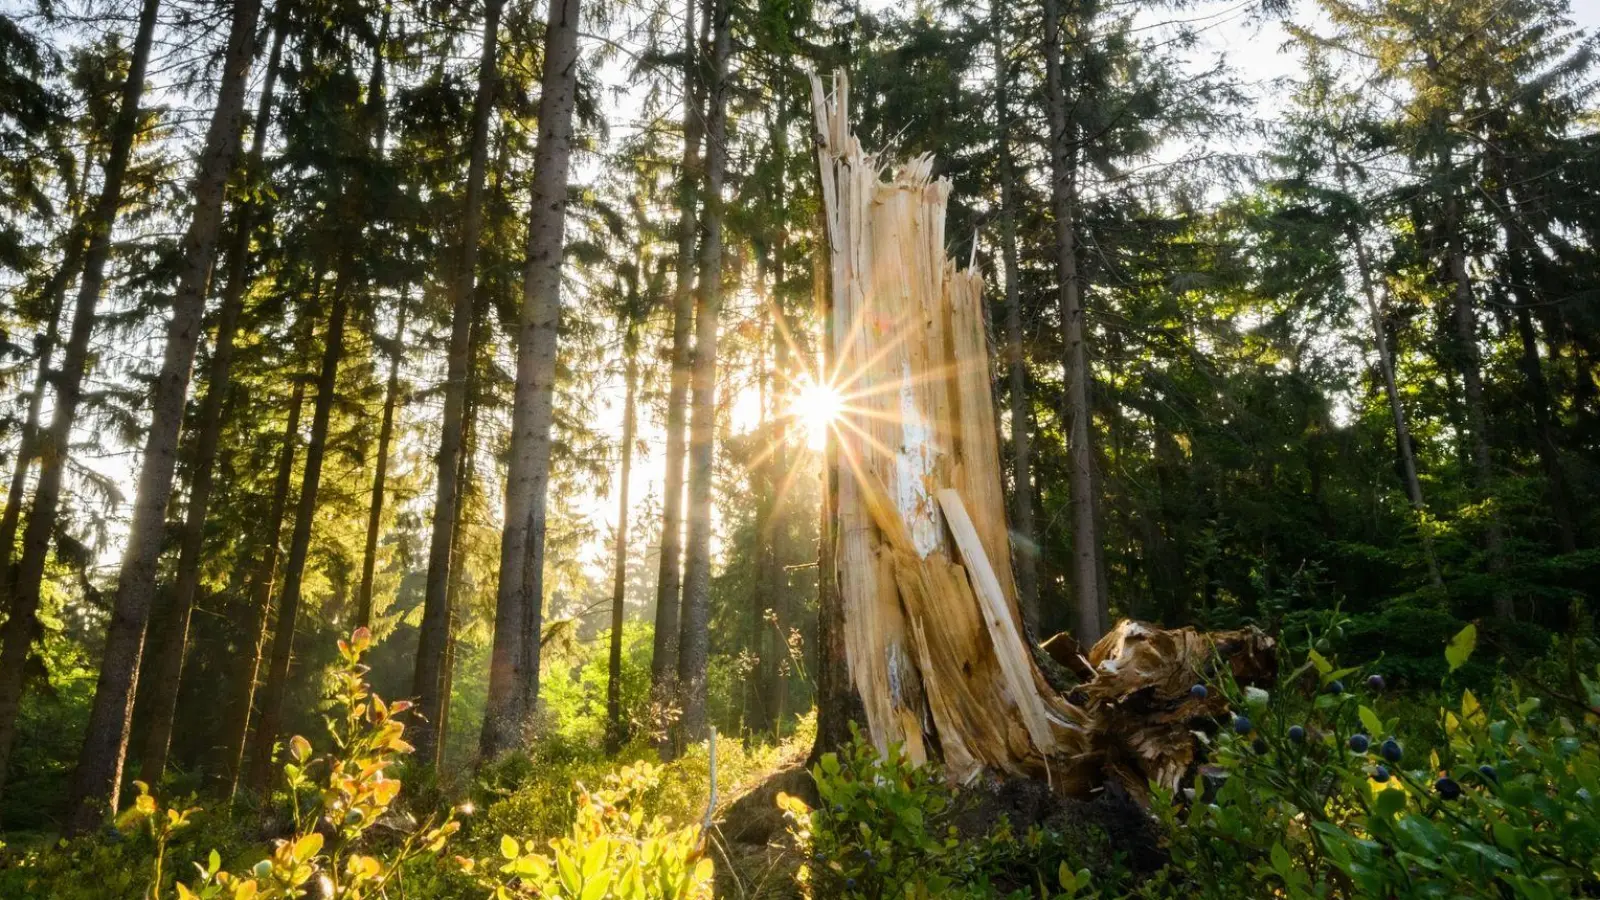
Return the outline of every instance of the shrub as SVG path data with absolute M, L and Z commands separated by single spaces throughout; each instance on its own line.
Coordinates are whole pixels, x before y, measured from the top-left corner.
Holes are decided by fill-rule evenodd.
M 521 841 L 506 835 L 500 839 L 501 864 L 495 877 L 485 878 L 497 898 L 516 896 L 591 898 L 595 900 L 708 900 L 712 895 L 713 864 L 704 854 L 703 836 L 698 824 L 672 830 L 665 817 L 646 814 L 639 801 L 659 785 L 660 768 L 642 763 L 606 777 L 604 787 L 593 792 L 579 788 L 575 819 L 569 834 L 549 842 L 549 853 L 540 851 L 536 840 Z
M 1068 849 L 1057 834 L 1034 828 L 1019 840 L 1005 821 L 987 834 L 963 840 L 954 821 L 963 808 L 962 795 L 948 783 L 937 765 L 914 766 L 899 745 L 882 755 L 856 731 L 852 743 L 840 754 L 826 753 L 812 769 L 820 800 L 816 810 L 786 793 L 778 796 L 792 835 L 805 857 L 799 876 L 813 896 L 857 898 L 944 897 L 964 898 L 1053 896 L 1084 898 L 1099 896 L 1090 890 L 1090 873 L 1065 861 Z
M 308 885 L 316 883 L 321 897 L 345 900 L 381 895 L 386 884 L 405 863 L 419 856 L 438 854 L 460 825 L 448 815 L 442 823 L 410 830 L 389 853 L 382 857 L 359 852 L 365 833 L 385 818 L 403 785 L 385 774 L 413 749 L 403 739 L 404 726 L 395 716 L 410 707 L 406 700 L 387 705 L 366 685 L 361 657 L 371 645 L 370 633 L 363 627 L 338 646 L 343 665 L 334 673 L 333 700 L 343 712 L 343 721 L 329 720 L 334 752 L 314 757 L 310 742 L 298 735 L 289 740 L 290 761 L 283 767 L 294 812 L 294 837 L 277 841 L 272 854 L 249 867 L 247 876 L 227 873 L 215 853 L 199 868 L 197 881 L 175 886 L 180 899 L 225 897 L 240 900 L 293 900 L 308 894 Z M 134 820 L 143 820 L 158 837 L 155 884 L 160 885 L 162 836 L 187 824 L 194 810 L 162 812 L 143 791 L 131 814 Z
M 1600 818 L 1592 798 L 1600 791 L 1600 755 L 1595 751 L 1595 717 L 1579 705 L 1568 716 L 1502 680 L 1485 702 L 1470 691 L 1432 716 L 1414 707 L 1381 715 L 1372 687 L 1336 693 L 1327 689 L 1335 681 L 1364 682 L 1312 651 L 1306 664 L 1284 678 L 1265 704 L 1254 705 L 1255 733 L 1245 738 L 1223 731 L 1215 740 L 1213 764 L 1186 798 L 1158 795 L 1156 809 L 1171 835 L 1172 867 L 1143 890 L 1145 896 L 1336 898 L 1511 897 L 1542 900 L 1592 893 L 1600 866 Z M 1443 666 L 1451 673 L 1460 669 L 1470 656 L 1477 632 L 1470 626 L 1451 641 Z M 1306 734 L 1300 743 L 1287 737 L 1294 725 Z

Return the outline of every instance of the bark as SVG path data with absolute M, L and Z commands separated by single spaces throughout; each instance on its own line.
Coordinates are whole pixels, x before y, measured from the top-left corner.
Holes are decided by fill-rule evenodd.
M 1452 318 L 1455 329 L 1455 360 L 1462 377 L 1468 448 L 1477 500 L 1487 503 L 1485 514 L 1485 546 L 1490 574 L 1499 578 L 1506 569 L 1502 528 L 1498 511 L 1492 501 L 1494 475 L 1489 440 L 1473 287 L 1468 270 L 1465 237 L 1461 232 L 1460 203 L 1453 186 L 1446 185 L 1441 226 L 1445 242 L 1446 265 L 1454 302 Z M 1494 593 L 1494 614 L 1502 618 L 1515 618 L 1514 599 L 1502 584 L 1497 584 Z
M 1060 279 L 1059 300 L 1063 346 L 1063 370 L 1067 385 L 1064 415 L 1067 424 L 1071 499 L 1073 578 L 1077 608 L 1077 636 L 1081 644 L 1090 645 L 1104 633 L 1108 624 L 1101 616 L 1102 595 L 1098 561 L 1098 538 L 1094 498 L 1093 452 L 1090 445 L 1091 413 L 1084 311 L 1077 274 L 1075 209 L 1076 205 L 1075 155 L 1070 146 L 1072 131 L 1069 120 L 1063 61 L 1062 17 L 1058 0 L 1045 0 L 1045 41 L 1047 65 L 1047 101 L 1050 125 L 1052 209 L 1055 217 L 1056 259 Z
M 537 699 L 546 511 L 563 252 L 577 68 L 580 0 L 560 0 L 550 3 L 528 230 L 523 300 L 517 338 L 518 358 L 509 466 L 488 697 L 480 742 L 482 758 L 492 758 L 513 746 Z
M 1431 585 L 1437 589 L 1443 589 L 1444 585 L 1430 533 L 1422 519 L 1426 514 L 1426 503 L 1419 477 L 1409 425 L 1398 387 L 1395 361 L 1388 340 L 1384 304 L 1376 290 L 1369 257 L 1359 232 L 1352 228 L 1349 237 L 1354 247 L 1362 290 L 1372 324 L 1374 343 L 1396 433 L 1396 442 L 1409 501 L 1418 522 Z
M 256 730 L 252 742 L 252 755 L 248 783 L 257 793 L 267 791 L 273 769 L 273 751 L 281 723 L 303 576 L 309 549 L 339 365 L 343 356 L 343 337 L 348 308 L 348 285 L 344 283 L 351 267 L 347 259 L 340 262 L 324 342 L 324 348 L 317 384 L 317 391 L 301 486 L 278 606 L 278 616 Z
M 39 627 L 37 617 L 41 590 L 73 428 L 85 378 L 96 309 L 103 286 L 113 230 L 122 199 L 122 188 L 138 127 L 139 109 L 160 0 L 143 0 L 128 76 L 123 86 L 97 204 L 86 225 L 88 245 L 59 378 L 50 426 L 39 446 L 40 470 L 31 511 L 23 535 L 21 559 L 3 586 L 8 617 L 0 632 L 0 786 L 4 785 L 15 738 L 28 661 Z
M 851 726 L 865 724 L 865 711 L 850 679 L 844 635 L 845 621 L 838 567 L 839 443 L 836 429 L 827 430 L 820 479 L 818 522 L 818 604 L 815 661 L 817 724 L 816 737 L 806 765 L 815 765 L 825 753 L 842 751 L 852 739 Z M 841 288 L 828 261 L 829 254 L 817 253 L 814 259 L 813 286 L 817 316 L 822 324 L 820 356 L 822 372 L 838 372 L 840 343 L 835 332 L 842 324 L 834 310 Z M 814 132 L 814 160 L 821 180 L 829 180 L 832 164 L 821 130 Z M 828 213 L 818 209 L 818 232 L 826 247 L 835 243 L 839 237 L 830 227 Z
M 475 364 L 469 372 L 468 401 L 463 428 L 463 449 L 458 470 L 458 482 L 462 487 L 458 494 L 452 545 L 452 561 L 449 591 L 447 637 L 443 664 L 440 670 L 440 697 L 437 732 L 439 736 L 433 762 L 434 766 L 443 766 L 450 717 L 459 622 L 457 614 L 465 578 L 464 564 L 467 510 L 471 500 L 475 482 L 477 389 L 477 368 Z M 474 360 L 478 353 L 483 310 L 479 309 L 475 314 L 472 345 Z
M 681 579 L 683 496 L 686 455 L 686 419 L 691 367 L 695 249 L 698 227 L 696 203 L 703 124 L 703 107 L 696 67 L 695 0 L 685 0 L 683 114 L 684 143 L 679 182 L 679 211 L 676 274 L 673 302 L 673 337 L 667 410 L 663 509 L 652 660 L 652 701 L 662 717 L 676 694 L 676 685 Z
M 707 87 L 706 150 L 703 239 L 696 296 L 696 326 L 688 459 L 688 486 L 682 611 L 680 625 L 678 683 L 681 710 L 680 733 L 683 742 L 696 742 L 705 738 L 711 578 L 711 507 L 714 467 L 717 349 L 722 287 L 723 223 L 723 189 L 727 163 L 727 117 L 728 69 L 731 44 L 728 0 L 712 0 L 712 58 Z
M 436 491 L 423 612 L 414 672 L 413 693 L 419 698 L 418 715 L 412 718 L 411 735 L 419 760 L 432 761 L 437 749 L 436 729 L 442 705 L 441 676 L 449 631 L 449 576 L 459 489 L 457 481 L 470 370 L 475 274 L 482 228 L 489 134 L 488 128 L 498 81 L 498 33 L 504 0 L 486 0 L 476 97 L 473 109 L 471 145 L 457 267 L 450 282 L 452 317 L 439 451 L 436 456 Z
M 769 467 L 774 476 L 768 479 L 768 489 L 774 492 L 767 538 L 771 545 L 773 576 L 769 594 L 773 603 L 771 621 L 757 623 L 768 632 L 773 644 L 768 666 L 766 706 L 770 727 L 780 728 L 789 702 L 789 677 L 793 668 L 788 656 L 787 632 L 795 620 L 786 567 L 793 556 L 788 526 L 786 498 L 794 477 L 795 460 L 789 456 L 789 418 L 780 409 L 773 422 L 772 451 Z M 794 332 L 787 310 L 783 287 L 785 280 L 786 224 L 776 234 L 773 250 L 773 313 L 775 317 L 772 338 L 776 390 L 792 370 L 790 345 Z M 779 160 L 778 222 L 789 222 L 784 189 L 785 170 L 788 157 L 787 132 L 789 119 L 786 94 L 781 97 L 777 140 Z
M 1040 623 L 1037 572 L 1037 547 L 1034 522 L 1029 403 L 1020 298 L 1020 267 L 1015 214 L 1017 200 L 1015 196 L 1016 175 L 1010 135 L 1009 86 L 1001 3 L 991 0 L 990 13 L 996 73 L 994 93 L 998 134 L 997 144 L 1000 185 L 1000 227 L 1002 263 L 1005 279 L 1005 315 L 1004 320 L 1011 429 L 1013 542 L 1019 604 L 1026 623 L 1036 629 Z
M 395 415 L 399 400 L 399 378 L 401 361 L 404 355 L 406 307 L 403 301 L 399 305 L 394 346 L 392 350 L 378 441 L 376 465 L 369 509 L 363 559 L 362 575 L 358 596 L 358 609 L 355 627 L 370 627 L 371 620 L 377 548 L 383 513 L 390 449 L 393 438 Z
M 250 246 L 259 211 L 254 201 L 245 199 L 238 207 L 229 254 L 229 270 L 217 319 L 215 343 L 207 378 L 207 388 L 198 414 L 188 506 L 180 539 L 179 560 L 164 630 L 156 649 L 153 691 L 149 700 L 150 717 L 141 760 L 140 778 L 148 785 L 159 785 L 164 772 L 174 722 L 192 612 L 199 589 L 199 576 L 207 517 L 224 417 L 224 400 L 230 388 L 234 341 L 248 286 Z M 273 41 L 256 117 L 251 147 L 245 165 L 248 183 L 254 184 L 261 171 L 272 101 L 286 31 L 284 24 L 286 5 L 281 4 L 276 10 Z
M 228 715 L 219 779 L 229 800 L 234 797 L 242 773 L 252 711 L 271 611 L 271 599 L 279 554 L 283 518 L 286 512 L 293 473 L 306 382 L 296 378 L 289 404 L 260 559 L 251 580 L 251 595 L 248 610 L 251 614 L 247 627 L 251 637 L 247 652 L 238 655 L 240 665 L 233 682 L 239 691 L 233 702 L 224 705 Z
M 757 561 L 755 578 L 743 609 L 745 632 L 742 638 L 742 648 L 755 659 L 755 665 L 743 685 L 742 723 L 748 732 L 759 733 L 769 730 L 773 721 L 772 684 L 776 677 L 776 647 L 770 653 L 765 647 L 764 617 L 779 594 L 775 518 L 778 465 L 777 420 L 772 414 L 774 371 L 768 366 L 767 347 L 761 347 L 757 354 L 758 421 L 755 433 L 767 435 L 768 446 L 756 448 L 757 458 L 751 463 L 750 486 L 756 502 L 755 528 Z M 771 343 L 778 343 L 776 322 L 771 317 L 774 298 L 768 294 L 760 315 L 763 326 L 774 335 Z M 766 263 L 758 259 L 756 280 L 759 287 L 766 284 Z
M 219 92 L 193 188 L 195 207 L 185 239 L 183 261 L 161 368 L 153 390 L 151 424 L 146 440 L 118 589 L 106 636 L 98 683 L 72 793 L 66 830 L 71 834 L 90 831 L 116 812 L 146 629 L 156 594 L 158 565 L 165 543 L 166 514 L 173 487 L 178 447 L 220 229 L 226 186 L 234 171 L 241 130 L 247 79 L 254 55 L 260 0 L 240 0 L 234 7 Z
M 624 414 L 621 441 L 621 463 L 619 477 L 618 518 L 612 591 L 611 628 L 609 647 L 607 695 L 607 751 L 614 754 L 619 751 L 626 738 L 626 730 L 621 703 L 623 632 L 625 619 L 626 580 L 631 470 L 636 423 L 636 400 L 638 375 L 636 325 L 629 320 L 624 346 L 625 361 L 625 381 Z

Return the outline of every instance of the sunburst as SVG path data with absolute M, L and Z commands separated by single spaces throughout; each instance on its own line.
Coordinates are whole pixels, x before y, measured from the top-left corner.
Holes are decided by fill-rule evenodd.
M 825 448 L 829 430 L 834 427 L 844 411 L 844 398 L 835 386 L 808 377 L 799 380 L 789 404 L 789 415 L 803 428 L 806 444 L 809 449 L 819 452 Z

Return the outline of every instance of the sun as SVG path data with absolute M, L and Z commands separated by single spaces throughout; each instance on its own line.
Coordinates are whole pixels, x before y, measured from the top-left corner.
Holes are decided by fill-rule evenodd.
M 820 452 L 825 448 L 829 430 L 842 413 L 844 405 L 842 397 L 836 388 L 807 377 L 800 382 L 790 401 L 790 416 L 804 427 L 807 447 L 812 450 Z

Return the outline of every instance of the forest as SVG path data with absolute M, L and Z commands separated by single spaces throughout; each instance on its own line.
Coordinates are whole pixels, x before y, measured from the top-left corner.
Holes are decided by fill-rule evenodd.
M 1364 898 L 1600 896 L 1600 231 L 1600 6 L 1576 0 L 0 0 L 0 812 L 0 897 L 161 898 Z

